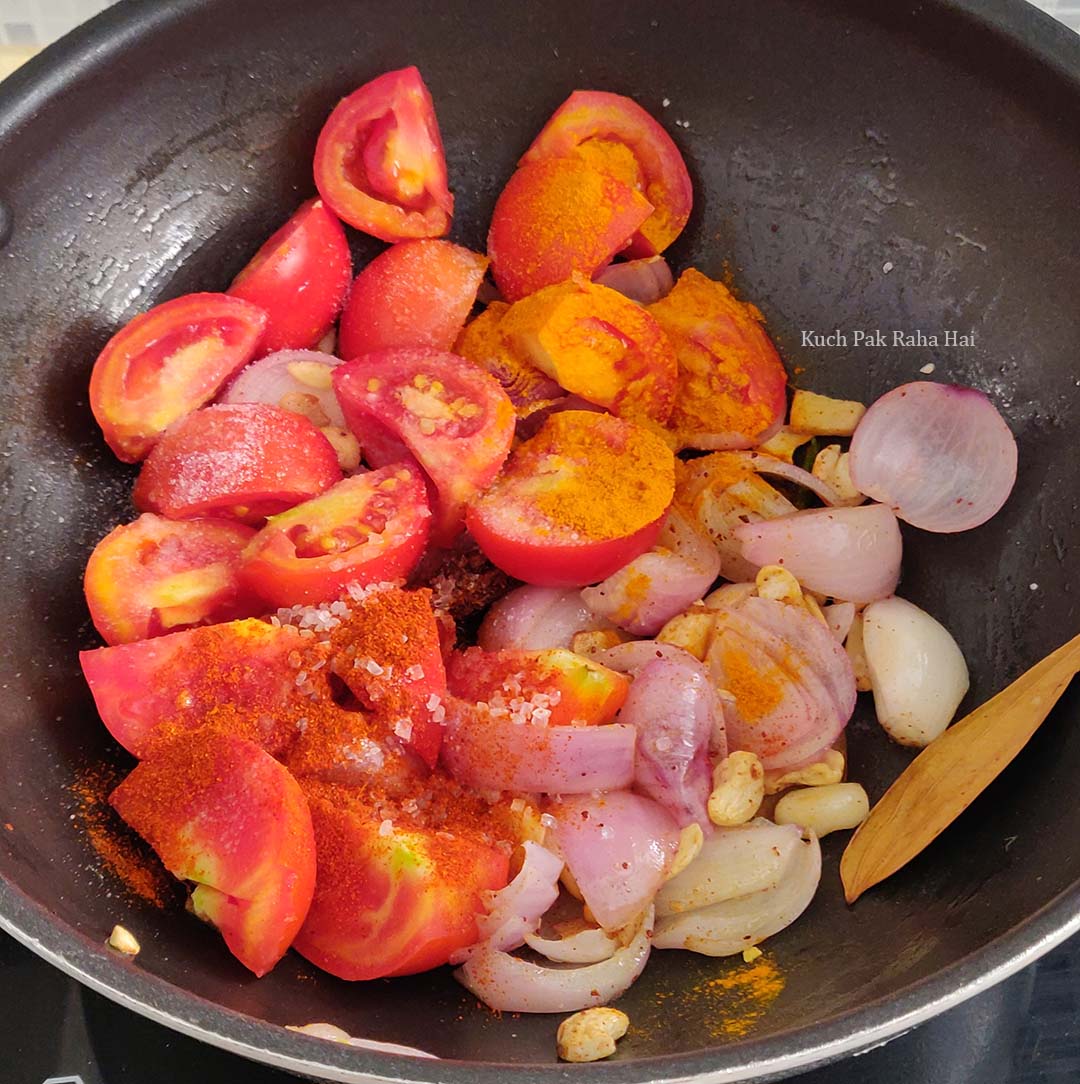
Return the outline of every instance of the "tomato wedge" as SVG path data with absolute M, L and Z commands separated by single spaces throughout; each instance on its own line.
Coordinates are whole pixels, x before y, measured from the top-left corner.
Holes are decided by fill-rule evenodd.
M 494 817 L 486 825 L 476 810 L 478 801 L 447 787 L 442 804 L 431 781 L 423 806 L 437 807 L 442 816 L 429 826 L 413 816 L 380 809 L 358 789 L 304 781 L 319 857 L 313 904 L 292 947 L 320 968 L 343 979 L 358 980 L 413 974 L 447 963 L 453 953 L 478 939 L 476 917 L 484 911 L 482 892 L 502 888 L 508 880 L 509 848 L 496 848 L 489 832 L 495 827 Z
M 652 432 L 610 415 L 581 411 L 565 411 L 551 415 L 536 434 L 516 448 L 498 479 L 467 508 L 467 528 L 492 563 L 515 578 L 543 586 L 578 586 L 602 580 L 653 546 L 674 492 L 674 456 L 666 444 Z
M 292 217 L 265 242 L 229 287 L 228 294 L 256 304 L 268 314 L 268 323 L 260 352 L 266 354 L 286 349 L 308 349 L 314 347 L 330 328 L 340 312 L 349 287 L 352 271 L 351 255 L 343 227 L 321 200 L 309 200 L 302 204 Z
M 124 462 L 137 462 L 145 457 L 168 426 L 210 401 L 227 380 L 257 354 L 269 319 L 264 311 L 242 299 L 214 293 L 195 293 L 161 304 L 134 318 L 111 338 L 94 363 L 89 390 L 90 407 L 111 449 Z
M 243 583 L 257 596 L 275 608 L 334 600 L 349 583 L 363 584 L 404 579 L 419 560 L 426 545 L 430 517 L 424 481 L 418 469 L 408 464 L 400 464 L 345 479 L 319 496 L 272 517 L 245 549 L 240 574 Z
M 315 153 L 314 172 L 316 186 L 328 206 L 346 223 L 386 241 L 442 236 L 448 231 L 454 200 L 448 188 L 446 162 L 431 95 L 415 66 L 382 74 L 350 94 L 335 107 L 320 133 Z
M 84 586 L 87 603 L 96 628 L 108 644 L 126 643 L 197 625 L 253 615 L 256 611 L 240 587 L 238 576 L 241 552 L 254 535 L 253 529 L 234 522 L 210 520 L 170 521 L 147 512 L 133 522 L 113 529 L 95 548 L 85 569 Z
M 402 448 L 417 459 L 437 490 L 431 541 L 437 545 L 448 545 L 462 528 L 465 504 L 493 480 L 509 451 L 514 433 L 516 411 L 496 379 L 454 354 L 422 349 L 378 351 L 348 362 L 334 370 L 334 386 L 347 422 L 365 450 L 365 458 L 374 466 L 384 465 L 383 455 L 400 461 Z
M 221 517 L 254 524 L 322 492 L 343 478 L 336 454 L 328 440 L 306 417 L 266 404 L 219 405 L 204 408 L 181 420 L 165 434 L 146 461 L 133 489 L 135 507 L 174 518 Z
M 380 254 L 357 275 L 342 315 L 338 338 L 338 353 L 347 360 L 377 350 L 401 347 L 426 347 L 438 350 L 450 350 L 471 310 L 488 264 L 488 258 L 445 240 L 423 239 L 398 243 Z
M 609 92 L 577 90 L 554 113 L 521 160 L 521 164 L 553 158 L 576 157 L 602 172 L 615 177 L 642 193 L 655 208 L 638 229 L 625 253 L 629 257 L 653 256 L 665 250 L 683 230 L 691 212 L 693 200 L 692 184 L 682 155 L 666 130 L 643 108 L 630 98 Z

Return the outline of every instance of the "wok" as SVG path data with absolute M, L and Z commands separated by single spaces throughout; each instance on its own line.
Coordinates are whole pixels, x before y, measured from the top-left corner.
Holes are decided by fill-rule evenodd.
M 380 71 L 416 62 L 435 95 L 458 205 L 453 238 L 481 248 L 494 198 L 533 133 L 573 87 L 598 87 L 630 94 L 665 120 L 689 160 L 698 199 L 689 228 L 671 252 L 675 265 L 725 273 L 760 307 L 798 385 L 866 400 L 936 364 L 935 378 L 978 385 L 994 397 L 1020 440 L 1020 478 L 1005 511 L 976 532 L 948 538 L 907 530 L 903 593 L 947 622 L 972 665 L 972 706 L 1080 629 L 1070 550 L 1078 535 L 1080 360 L 1080 40 L 1030 7 L 1005 0 L 879 4 L 821 0 L 455 2 L 306 0 L 168 0 L 118 5 L 32 62 L 0 88 L 0 329 L 2 496 L 0 587 L 8 629 L 0 651 L 0 907 L 0 925 L 54 964 L 117 1001 L 177 1029 L 262 1061 L 335 1080 L 486 1082 L 733 1080 L 780 1074 L 877 1043 L 998 981 L 1080 927 L 1080 812 L 1073 793 L 1080 770 L 1080 699 L 1071 691 L 1024 753 L 944 837 L 902 873 L 847 910 L 835 871 L 843 839 L 828 838 L 823 886 L 806 916 L 767 946 L 786 977 L 786 990 L 747 1036 L 725 1037 L 703 983 L 733 965 L 677 952 L 658 953 L 623 1003 L 633 1027 L 613 1061 L 581 1070 L 554 1062 L 554 1017 L 495 1018 L 442 972 L 352 986 L 316 972 L 293 954 L 258 982 L 227 955 L 216 934 L 183 914 L 144 907 L 103 871 L 72 817 L 71 779 L 88 760 L 124 761 L 97 721 L 75 654 L 97 642 L 80 597 L 80 570 L 95 540 L 128 516 L 131 472 L 108 455 L 86 405 L 86 381 L 95 353 L 118 325 L 155 302 L 195 289 L 223 289 L 255 248 L 312 190 L 310 166 L 315 134 L 336 99 Z M 850 773 L 877 797 L 910 756 L 887 742 L 863 704 L 849 731 Z M 974 347 L 803 346 L 803 330 L 971 331 Z M 445 1060 L 429 1061 L 336 1046 L 279 1026 L 328 1019 L 356 1035 L 422 1048 Z M 116 921 L 138 932 L 144 951 L 132 962 L 106 951 L 104 941 Z M 376 244 L 358 238 L 355 256 L 369 259 Z

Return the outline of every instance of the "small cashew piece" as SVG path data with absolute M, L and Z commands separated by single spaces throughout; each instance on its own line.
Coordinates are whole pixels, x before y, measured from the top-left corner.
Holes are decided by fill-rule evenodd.
M 557 1051 L 560 1059 L 571 1062 L 593 1062 L 610 1056 L 616 1050 L 616 1041 L 625 1035 L 629 1026 L 629 1018 L 622 1011 L 607 1007 L 596 1007 L 583 1010 L 563 1020 L 557 1029 Z
M 745 751 L 735 751 L 716 764 L 713 775 L 714 788 L 707 803 L 709 819 L 717 826 L 736 826 L 746 823 L 755 816 L 764 798 L 764 770 L 759 759 L 755 754 Z
M 668 880 L 672 879 L 689 866 L 698 856 L 703 846 L 704 836 L 700 823 L 692 822 L 681 830 L 678 848 L 667 876 Z
M 856 828 L 869 814 L 869 800 L 864 788 L 856 783 L 837 783 L 792 791 L 779 800 L 775 808 L 774 819 L 777 824 L 795 824 L 811 830 L 820 838 L 834 831 Z
M 844 754 L 835 749 L 829 749 L 821 760 L 787 772 L 767 772 L 765 779 L 765 793 L 771 795 L 794 786 L 819 787 L 839 783 L 843 780 L 845 765 Z

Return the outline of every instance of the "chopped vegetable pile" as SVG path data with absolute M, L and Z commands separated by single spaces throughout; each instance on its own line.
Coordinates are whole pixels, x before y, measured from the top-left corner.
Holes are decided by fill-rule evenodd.
M 574 91 L 526 150 L 493 209 L 486 255 L 447 241 L 454 207 L 432 99 L 416 68 L 382 74 L 337 104 L 320 135 L 313 165 L 319 196 L 302 204 L 222 293 L 193 293 L 156 306 L 117 331 L 96 360 L 89 387 L 94 414 L 117 457 L 140 466 L 132 497 L 140 515 L 99 542 L 85 570 L 86 602 L 106 646 L 82 652 L 82 665 L 105 726 L 139 762 L 111 796 L 112 806 L 191 890 L 190 910 L 215 925 L 240 963 L 262 976 L 290 949 L 345 980 L 405 975 L 452 963 L 462 984 L 496 1010 L 568 1013 L 608 1004 L 636 980 L 654 949 L 735 956 L 790 925 L 812 901 L 821 875 L 820 834 L 854 827 L 868 815 L 866 791 L 845 779 L 844 731 L 860 691 L 872 691 L 879 720 L 895 741 L 922 747 L 946 729 L 969 685 L 963 654 L 942 624 L 895 593 L 901 574 L 901 522 L 942 533 L 976 528 L 1001 508 L 1016 478 L 1016 442 L 982 392 L 921 381 L 890 390 L 871 405 L 794 391 L 759 310 L 696 268 L 674 274 L 662 253 L 688 224 L 693 198 L 689 172 L 671 136 L 637 103 L 609 92 Z M 627 1018 L 613 1014 L 576 1018 L 559 1032 L 564 1056 L 577 1061 L 610 1055 Z M 391 244 L 354 277 L 345 224 Z

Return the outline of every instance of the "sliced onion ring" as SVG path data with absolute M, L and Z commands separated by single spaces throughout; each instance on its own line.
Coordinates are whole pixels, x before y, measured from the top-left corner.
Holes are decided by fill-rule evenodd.
M 1016 481 L 1017 453 L 1016 440 L 990 399 L 974 388 L 920 381 L 900 386 L 873 402 L 856 429 L 850 447 L 850 477 L 860 491 L 892 508 L 900 519 L 931 532 L 952 533 L 971 529 L 989 520 L 1004 504 Z
M 778 564 L 795 576 L 804 587 L 840 600 L 860 604 L 886 597 L 893 593 L 899 579 L 902 550 L 902 540 L 895 515 L 883 504 L 869 504 L 856 507 L 810 509 L 772 520 L 744 524 L 734 530 L 735 536 L 742 544 L 742 556 L 756 566 Z
M 332 355 L 315 351 L 295 350 L 284 350 L 267 355 L 243 368 L 220 397 L 219 402 L 228 404 L 243 403 L 263 403 L 295 411 L 295 406 L 289 406 L 290 396 L 306 396 L 315 401 L 327 419 L 326 423 L 344 429 L 346 424 L 334 390 L 328 379 L 324 381 L 321 377 L 344 362 Z
M 453 974 L 472 993 L 495 1011 L 543 1013 L 565 1013 L 607 1004 L 625 992 L 643 971 L 651 950 L 654 912 L 651 906 L 643 916 L 633 940 L 604 961 L 577 968 L 545 967 L 493 949 L 482 949 Z

